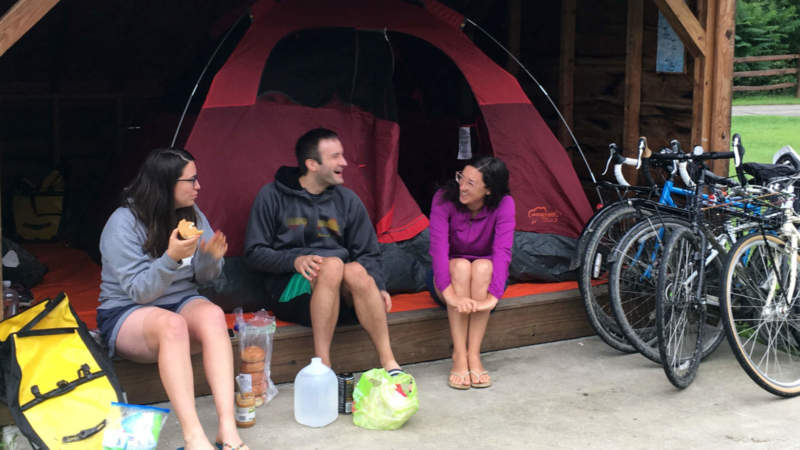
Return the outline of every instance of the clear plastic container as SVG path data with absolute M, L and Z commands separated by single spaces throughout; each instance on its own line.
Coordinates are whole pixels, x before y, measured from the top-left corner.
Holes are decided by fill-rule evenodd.
M 8 280 L 3 280 L 3 304 L 4 312 L 3 319 L 7 318 L 17 314 L 19 310 L 20 297 L 16 290 L 11 287 L 11 282 Z
M 335 374 L 330 368 L 324 365 L 319 357 L 314 357 L 309 365 L 302 369 L 297 375 L 294 382 L 294 415 L 297 422 L 310 427 L 322 427 L 334 421 L 338 416 L 338 382 Z

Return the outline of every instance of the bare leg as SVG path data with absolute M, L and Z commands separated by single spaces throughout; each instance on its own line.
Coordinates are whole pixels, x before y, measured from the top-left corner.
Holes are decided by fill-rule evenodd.
M 196 299 L 185 305 L 180 313 L 186 321 L 192 342 L 199 345 L 202 350 L 205 374 L 212 393 L 218 418 L 218 431 L 216 437 L 216 442 L 237 445 L 242 442 L 237 429 L 234 416 L 234 379 L 232 347 L 227 331 L 224 313 L 217 305 L 203 299 Z
M 195 407 L 193 377 L 190 354 L 190 337 L 185 319 L 180 315 L 158 307 L 147 307 L 136 310 L 125 319 L 117 337 L 116 350 L 120 356 L 136 362 L 151 363 L 157 360 L 161 381 L 181 426 L 187 449 L 209 449 L 213 448 L 201 426 Z
M 343 276 L 343 269 L 344 265 L 340 258 L 323 258 L 319 272 L 313 283 L 310 307 L 315 355 L 319 357 L 325 365 L 331 367 L 330 348 L 339 314 L 340 300 L 340 288 Z
M 462 374 L 469 369 L 467 357 L 467 336 L 469 328 L 469 322 L 470 314 L 464 313 L 459 313 L 456 308 L 449 305 L 447 307 L 451 337 L 453 344 L 453 351 L 452 356 L 453 362 L 453 366 L 451 370 L 450 381 L 454 384 L 462 383 L 466 379 L 453 374 Z M 468 260 L 461 258 L 456 258 L 451 260 L 449 265 L 451 281 L 455 294 L 462 297 L 470 297 L 471 264 Z M 437 290 L 437 294 L 442 298 L 441 293 Z
M 485 370 L 480 359 L 480 352 L 482 341 L 484 337 L 488 322 L 491 308 L 470 314 L 469 322 L 469 329 L 467 346 L 468 350 L 468 362 L 471 373 L 470 378 L 473 384 L 478 384 L 487 383 L 491 380 L 488 374 L 478 375 Z M 490 260 L 483 259 L 479 259 L 472 262 L 472 271 L 471 288 L 472 298 L 480 303 L 487 301 L 488 287 L 491 280 L 493 266 Z
M 395 359 L 391 348 L 385 305 L 374 279 L 370 276 L 360 263 L 345 263 L 344 270 L 344 287 L 352 296 L 354 309 L 361 325 L 367 332 L 377 350 L 382 367 L 387 370 L 399 368 L 399 365 Z

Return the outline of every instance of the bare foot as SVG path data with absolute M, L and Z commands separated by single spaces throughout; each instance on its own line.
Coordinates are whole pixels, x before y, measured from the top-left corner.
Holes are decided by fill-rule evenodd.
M 216 437 L 216 442 L 222 445 L 223 450 L 249 450 L 248 446 L 244 444 L 238 433 L 237 429 L 235 427 L 231 428 L 227 427 L 224 428 L 221 426 Z
M 469 369 L 466 358 L 453 355 L 453 366 L 450 372 L 449 380 L 449 384 L 458 386 L 469 387 L 470 385 L 469 377 L 467 376 Z
M 187 450 L 215 450 L 215 448 L 208 440 L 205 436 L 200 436 L 190 439 L 185 439 L 185 444 L 184 448 Z
M 488 387 L 491 383 L 491 378 L 481 362 L 479 357 L 469 357 L 469 367 L 470 381 L 473 387 Z

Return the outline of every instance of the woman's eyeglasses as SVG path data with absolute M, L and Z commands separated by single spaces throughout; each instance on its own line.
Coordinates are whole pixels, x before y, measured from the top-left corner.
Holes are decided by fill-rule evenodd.
M 199 179 L 198 175 L 196 175 L 194 176 L 189 178 L 183 179 L 177 179 L 177 181 L 191 182 L 193 186 L 199 184 Z
M 470 188 L 474 187 L 476 183 L 472 180 L 465 178 L 462 172 L 463 171 L 456 171 L 455 176 L 455 181 L 460 185 L 464 180 Z

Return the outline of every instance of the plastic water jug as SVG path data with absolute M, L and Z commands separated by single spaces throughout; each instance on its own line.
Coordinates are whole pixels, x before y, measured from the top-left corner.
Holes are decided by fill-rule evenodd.
M 294 379 L 294 415 L 297 422 L 310 427 L 322 427 L 334 421 L 338 416 L 338 384 L 336 376 L 332 370 L 321 362 L 321 358 L 313 357 L 309 365 L 302 369 Z

